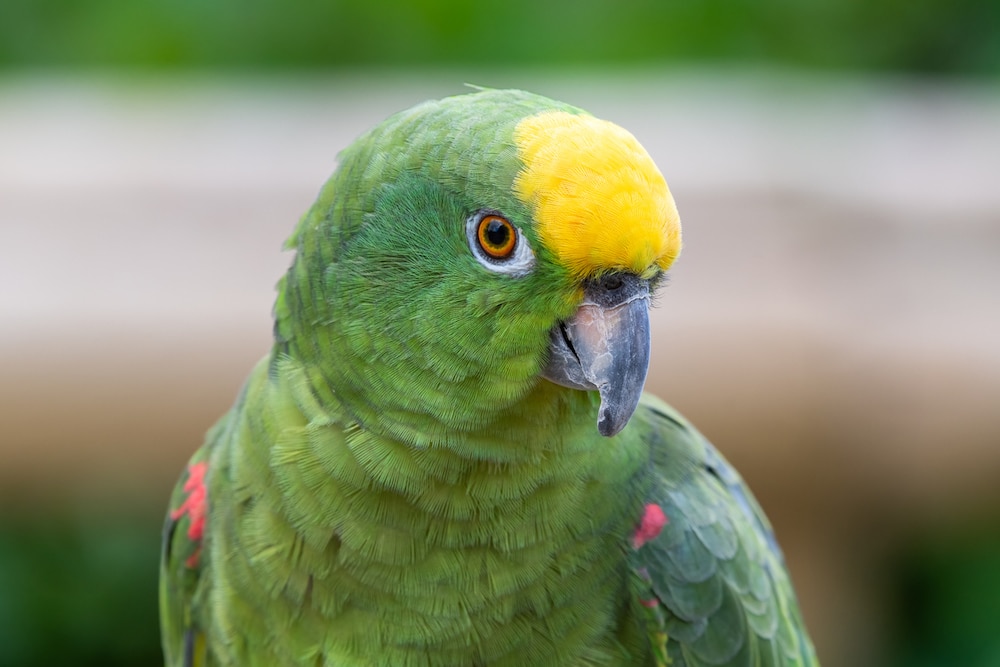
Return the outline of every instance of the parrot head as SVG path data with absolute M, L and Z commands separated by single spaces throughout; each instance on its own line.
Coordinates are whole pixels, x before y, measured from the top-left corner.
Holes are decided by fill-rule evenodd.
M 610 437 L 625 427 L 639 400 L 649 364 L 649 296 L 680 251 L 680 221 L 667 185 L 649 155 L 629 132 L 575 108 L 522 91 L 486 90 L 419 105 L 389 118 L 341 153 L 338 167 L 288 243 L 298 254 L 280 287 L 276 313 L 276 347 L 308 365 L 314 392 L 327 393 L 360 425 L 384 424 L 393 434 L 419 443 L 446 434 L 495 427 L 536 392 L 590 391 L 599 433 Z

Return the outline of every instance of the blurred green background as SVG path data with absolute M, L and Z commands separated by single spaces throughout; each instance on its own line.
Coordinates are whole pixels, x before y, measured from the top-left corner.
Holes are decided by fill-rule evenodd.
M 244 68 L 430 65 L 593 65 L 689 62 L 719 64 L 755 62 L 790 66 L 955 74 L 996 73 L 1000 68 L 1000 6 L 990 0 L 813 0 L 807 3 L 784 0 L 627 0 L 619 3 L 600 0 L 511 0 L 501 3 L 390 0 L 317 2 L 269 0 L 197 2 L 189 0 L 150 0 L 140 3 L 123 0 L 41 0 L 26 2 L 5 1 L 0 9 L 0 63 L 7 65 L 151 67 L 162 68 L 240 67 Z
M 653 156 L 690 155 L 665 167 L 685 218 L 687 249 L 676 270 L 677 308 L 667 292 L 659 329 L 650 386 L 686 411 L 744 471 L 779 529 L 825 665 L 906 667 L 1000 667 L 1000 439 L 997 307 L 1000 213 L 995 196 L 1000 80 L 1000 2 L 989 0 L 822 0 L 459 2 L 100 0 L 0 0 L 0 597 L 0 665 L 158 665 L 156 582 L 160 522 L 170 485 L 205 428 L 227 407 L 254 359 L 266 350 L 271 286 L 287 260 L 278 247 L 350 138 L 399 108 L 421 99 L 460 91 L 462 81 L 528 87 L 603 111 L 650 143 Z M 755 234 L 769 241 L 761 254 L 743 244 Z M 921 175 L 959 173 L 953 182 Z M 851 312 L 850 326 L 828 313 Z

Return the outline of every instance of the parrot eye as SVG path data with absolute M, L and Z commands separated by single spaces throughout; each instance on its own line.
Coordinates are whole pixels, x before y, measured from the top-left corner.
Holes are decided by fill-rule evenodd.
M 510 256 L 514 249 L 517 240 L 516 231 L 511 223 L 506 219 L 497 215 L 487 215 L 479 222 L 477 235 L 480 246 L 485 253 L 495 259 L 504 259 Z
M 494 210 L 481 210 L 469 217 L 466 224 L 466 233 L 470 248 L 480 264 L 492 271 L 517 276 L 527 275 L 533 269 L 535 258 L 527 240 L 518 228 L 513 225 L 507 217 Z

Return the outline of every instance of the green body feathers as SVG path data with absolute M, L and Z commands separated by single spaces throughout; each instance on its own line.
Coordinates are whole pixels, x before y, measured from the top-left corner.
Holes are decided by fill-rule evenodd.
M 601 399 L 597 392 L 566 388 L 542 378 L 550 356 L 550 333 L 577 312 L 583 289 L 534 225 L 532 202 L 519 200 L 512 185 L 523 167 L 513 132 L 521 118 L 553 110 L 583 113 L 524 92 L 489 91 L 422 105 L 391 118 L 343 152 L 339 168 L 290 239 L 297 258 L 279 287 L 274 348 L 252 373 L 236 405 L 210 433 L 176 489 L 166 524 L 161 579 L 162 626 L 167 665 L 467 666 L 476 665 L 815 665 L 780 555 L 757 507 L 737 476 L 701 436 L 661 403 L 645 399 L 623 431 L 607 439 L 594 426 Z M 503 212 L 534 259 L 530 271 L 514 274 L 475 256 L 469 231 L 479 210 Z M 662 508 L 667 520 L 637 537 L 647 506 Z

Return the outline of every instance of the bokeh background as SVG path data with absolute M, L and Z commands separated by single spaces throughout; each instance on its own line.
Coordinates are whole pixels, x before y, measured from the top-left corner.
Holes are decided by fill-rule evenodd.
M 1000 665 L 1000 3 L 993 0 L 767 0 L 695 1 L 509 0 L 504 3 L 369 1 L 0 0 L 0 665 L 159 665 L 156 588 L 159 531 L 168 491 L 207 427 L 228 407 L 252 363 L 268 349 L 274 284 L 290 260 L 280 245 L 332 169 L 337 151 L 386 115 L 427 98 L 463 92 L 463 83 L 526 88 L 574 103 L 627 127 L 648 147 L 671 184 L 684 220 L 686 248 L 656 309 L 650 388 L 685 411 L 743 472 L 775 522 L 821 657 L 828 667 L 991 667 Z

